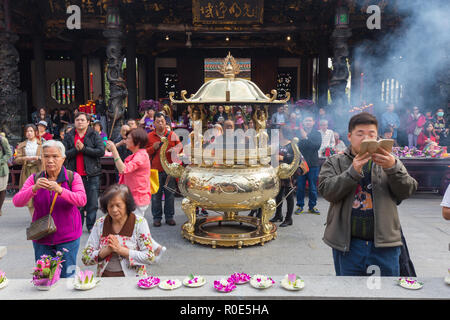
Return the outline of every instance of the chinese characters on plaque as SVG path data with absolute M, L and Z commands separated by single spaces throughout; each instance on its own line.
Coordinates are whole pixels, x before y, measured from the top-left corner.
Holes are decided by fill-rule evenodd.
M 262 0 L 193 0 L 192 11 L 193 9 L 193 24 L 246 24 L 263 23 L 264 1 Z

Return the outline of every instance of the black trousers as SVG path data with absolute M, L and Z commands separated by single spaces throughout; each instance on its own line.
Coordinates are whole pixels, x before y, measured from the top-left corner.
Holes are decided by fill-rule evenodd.
M 294 207 L 294 191 L 293 191 L 288 195 L 292 188 L 289 184 L 284 186 L 282 185 L 278 194 L 276 197 L 277 208 L 276 211 L 276 216 L 282 216 L 282 208 L 283 204 L 281 203 L 283 199 L 283 197 L 287 195 L 286 199 L 287 207 L 286 218 L 284 219 L 288 220 L 292 218 L 292 215 Z

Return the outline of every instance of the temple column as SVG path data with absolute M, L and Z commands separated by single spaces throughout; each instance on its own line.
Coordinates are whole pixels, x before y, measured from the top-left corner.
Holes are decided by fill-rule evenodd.
M 123 78 L 122 67 L 124 57 L 122 54 L 122 42 L 123 33 L 121 23 L 120 11 L 116 0 L 115 5 L 111 5 L 107 7 L 106 28 L 103 34 L 107 40 L 107 46 L 106 50 L 107 60 L 107 70 L 106 74 L 110 89 L 110 93 L 107 110 L 108 124 L 108 131 L 112 140 L 120 135 L 120 128 L 122 124 L 125 111 L 124 104 L 124 100 L 127 96 L 127 91 L 126 84 Z
M 318 104 L 320 107 L 327 106 L 328 102 L 328 39 L 324 36 L 320 41 L 319 53 L 319 57 L 318 59 L 319 63 L 318 84 Z
M 11 143 L 14 144 L 18 142 L 22 139 L 22 129 L 20 125 L 22 123 L 21 118 L 22 102 L 21 93 L 19 89 L 20 85 L 20 78 L 18 65 L 19 61 L 19 54 L 13 44 L 19 39 L 16 34 L 12 32 L 11 27 L 9 0 L 0 0 L 0 70 L 3 70 L 0 74 L 0 131 L 4 132 Z
M 349 55 L 348 40 L 352 34 L 351 30 L 349 27 L 349 17 L 348 8 L 344 6 L 339 6 L 336 11 L 335 18 L 335 28 L 332 34 L 333 54 L 333 68 L 332 77 L 330 83 L 330 91 L 333 105 L 336 107 L 347 106 L 349 103 L 346 98 L 345 91 L 349 74 L 347 64 L 347 59 Z

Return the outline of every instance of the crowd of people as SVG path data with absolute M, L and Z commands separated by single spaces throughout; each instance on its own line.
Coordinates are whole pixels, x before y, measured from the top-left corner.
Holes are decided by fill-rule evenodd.
M 122 125 L 119 137 L 114 141 L 107 139 L 105 114 L 97 114 L 94 121 L 85 112 L 75 112 L 73 119 L 63 109 L 51 116 L 41 107 L 32 117 L 33 124 L 26 125 L 24 129 L 25 140 L 16 147 L 13 163 L 21 164 L 20 191 L 12 198 L 16 207 L 27 206 L 34 222 L 48 213 L 53 199 L 52 215 L 57 228 L 56 232 L 33 242 L 36 260 L 43 254 L 48 254 L 63 247 L 69 250 L 62 277 L 74 274 L 67 266 L 73 265 L 80 246 L 80 239 L 84 225 L 90 237 L 82 252 L 82 261 L 87 265 L 98 264 L 98 276 L 119 276 L 142 275 L 146 273 L 146 265 L 157 261 L 167 249 L 152 238 L 145 214 L 150 206 L 154 227 L 161 227 L 163 216 L 167 225 L 174 226 L 176 181 L 163 170 L 159 156 L 163 136 L 169 139 L 169 144 L 166 154 L 168 161 L 172 162 L 172 149 L 179 153 L 183 150 L 182 142 L 174 130 L 175 122 L 169 113 L 150 109 L 145 111 L 141 119 L 129 119 Z M 281 222 L 280 227 L 293 225 L 292 214 L 321 214 L 316 205 L 319 193 L 331 203 L 323 241 L 333 248 L 333 256 L 337 275 L 361 275 L 363 267 L 354 269 L 355 259 L 363 255 L 381 265 L 381 275 L 398 275 L 398 260 L 403 242 L 396 204 L 409 197 L 417 189 L 417 182 L 409 176 L 400 160 L 388 153 L 358 155 L 360 143 L 365 138 L 390 137 L 400 144 L 407 139 L 409 146 L 422 148 L 428 144 L 447 146 L 448 128 L 442 109 L 423 115 L 417 107 L 402 115 L 406 121 L 397 116 L 393 105 L 388 105 L 379 122 L 373 115 L 365 112 L 352 116 L 345 131 L 338 127 L 339 122 L 322 107 L 317 114 L 298 107 L 279 106 L 267 121 L 268 128 L 280 129 L 279 162 L 291 163 L 293 156 L 291 141 L 295 136 L 300 140 L 298 145 L 308 169 L 299 171 L 291 178 L 282 180 L 279 194 L 276 198 L 277 210 L 271 222 Z M 210 115 L 210 125 L 214 132 L 209 143 L 228 130 L 255 128 L 254 120 L 247 116 L 245 108 L 236 108 L 231 112 L 225 112 L 224 106 L 218 106 L 216 113 Z M 100 182 L 102 171 L 100 160 L 106 151 L 112 156 L 117 170 L 117 182 L 100 195 Z M 8 166 L 2 159 L 11 159 L 12 151 L 6 139 L 1 137 L 0 157 L 0 216 L 8 174 Z M 152 195 L 149 178 L 150 169 L 157 169 L 160 186 L 157 192 Z M 192 128 L 193 121 L 188 112 L 183 112 L 179 120 L 186 128 Z M 106 215 L 97 220 L 98 206 Z M 283 219 L 282 206 L 285 200 L 288 206 Z M 308 208 L 305 203 L 306 184 L 308 184 Z M 372 249 L 368 251 L 363 248 L 369 240 Z M 205 209 L 199 208 L 198 214 L 208 215 Z M 321 167 L 319 160 L 320 156 L 327 158 Z M 351 228 L 343 222 L 351 220 Z M 374 223 L 375 214 L 381 223 Z M 370 187 L 376 184 L 383 187 L 379 188 Z M 294 212 L 294 200 L 297 207 Z

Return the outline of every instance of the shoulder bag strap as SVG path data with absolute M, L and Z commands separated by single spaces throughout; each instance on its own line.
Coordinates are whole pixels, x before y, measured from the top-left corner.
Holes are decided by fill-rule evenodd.
M 57 195 L 58 197 L 58 192 L 55 192 L 55 196 L 54 197 L 51 205 L 49 214 L 51 215 L 56 201 Z

